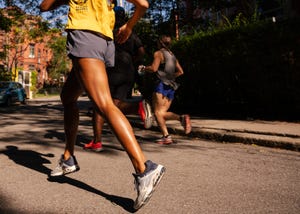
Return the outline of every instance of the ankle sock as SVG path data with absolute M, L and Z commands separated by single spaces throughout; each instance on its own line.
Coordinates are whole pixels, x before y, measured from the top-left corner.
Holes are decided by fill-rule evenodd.
M 74 165 L 74 160 L 71 155 L 68 160 L 64 160 L 64 162 L 68 165 Z

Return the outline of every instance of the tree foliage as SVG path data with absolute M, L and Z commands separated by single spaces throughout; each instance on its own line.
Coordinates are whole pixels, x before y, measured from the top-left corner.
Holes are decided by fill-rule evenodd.
M 65 76 L 70 69 L 69 70 L 70 63 L 71 65 L 70 61 L 67 56 L 65 46 L 66 42 L 66 38 L 65 36 L 61 36 L 53 39 L 49 45 L 53 52 L 53 56 L 47 69 L 49 73 L 49 77 L 50 76 L 54 79 L 58 79 L 62 76 Z
M 7 32 L 9 31 L 11 27 L 13 22 L 12 21 L 12 20 L 4 16 L 0 10 L 0 30 L 5 30 L 3 31 Z
M 26 14 L 37 15 L 41 16 L 50 23 L 53 27 L 61 29 L 64 28 L 64 25 L 66 21 L 66 15 L 68 11 L 68 7 L 66 6 L 62 6 L 52 11 L 41 13 L 39 9 L 39 7 L 40 1 L 32 0 L 0 0 L 0 7 L 3 8 L 10 6 L 16 6 L 22 9 Z
M 4 9 L 0 9 L 1 17 L 0 21 L 4 23 L 4 25 L 1 25 L 1 30 L 4 30 L 4 48 L 0 55 L 5 69 L 3 72 L 11 73 L 11 79 L 15 79 L 17 74 L 17 69 L 18 63 L 23 53 L 28 47 L 29 45 L 28 41 L 35 42 L 40 42 L 43 38 L 50 30 L 49 25 L 41 19 L 35 17 L 31 15 L 26 14 L 23 10 L 16 6 L 11 6 Z M 28 44 L 26 47 L 24 44 Z M 10 5 L 11 3 L 7 4 Z

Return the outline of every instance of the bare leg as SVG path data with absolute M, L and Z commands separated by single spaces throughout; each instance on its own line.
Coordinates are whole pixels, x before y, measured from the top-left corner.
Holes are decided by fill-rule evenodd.
M 94 136 L 93 140 L 96 144 L 96 142 L 101 142 L 103 125 L 104 125 L 105 121 L 105 120 L 94 108 L 93 112 L 93 116 L 92 120 L 93 124 L 93 132 Z M 138 103 L 134 102 L 125 102 L 118 99 L 113 99 L 114 104 L 121 110 L 124 115 L 127 114 L 137 114 L 138 110 Z
M 79 75 L 81 82 L 89 96 L 99 112 L 104 116 L 120 142 L 126 151 L 137 173 L 142 173 L 145 169 L 145 158 L 143 153 L 135 137 L 131 126 L 126 117 L 122 113 L 115 105 L 112 100 L 109 89 L 107 77 L 104 63 L 98 59 L 84 58 L 73 60 L 73 64 L 79 68 L 79 72 L 77 74 Z
M 67 160 L 74 152 L 74 145 L 76 141 L 78 127 L 79 119 L 79 111 L 77 105 L 77 100 L 83 91 L 78 80 L 75 75 L 75 71 L 73 67 L 72 70 L 63 87 L 61 94 L 61 100 L 64 107 L 64 125 L 66 141 L 65 149 L 64 154 L 64 159 Z
M 179 115 L 172 112 L 168 112 L 168 110 L 170 107 L 172 103 L 172 100 L 170 100 L 166 97 L 159 93 L 154 93 L 153 96 L 153 101 L 154 113 L 159 126 L 163 135 L 164 136 L 168 135 L 168 130 L 166 124 L 166 120 L 176 120 L 180 121 L 180 117 Z
M 93 113 L 93 118 L 92 120 L 93 124 L 93 128 L 94 140 L 93 138 L 94 143 L 99 142 L 101 142 L 102 131 L 104 123 L 105 123 L 105 120 L 94 108 Z

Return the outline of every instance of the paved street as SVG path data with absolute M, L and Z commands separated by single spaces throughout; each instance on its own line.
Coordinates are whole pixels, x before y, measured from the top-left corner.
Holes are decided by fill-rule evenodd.
M 100 153 L 88 152 L 81 149 L 82 145 L 90 140 L 92 133 L 91 118 L 86 115 L 89 103 L 83 99 L 80 103 L 81 112 L 78 143 L 76 145 L 76 156 L 81 167 L 80 171 L 60 179 L 53 180 L 48 178 L 48 173 L 55 167 L 64 147 L 63 116 L 61 103 L 55 101 L 47 103 L 40 103 L 9 107 L 0 107 L 0 213 L 22 213 L 26 214 L 55 213 L 133 213 L 132 207 L 136 194 L 134 190 L 132 173 L 133 169 L 127 156 L 108 127 L 104 129 L 104 140 L 105 151 Z M 177 135 L 172 135 L 177 143 L 170 146 L 161 146 L 152 142 L 161 134 L 154 130 L 145 130 L 135 127 L 134 131 L 147 157 L 166 166 L 167 172 L 160 185 L 148 204 L 136 213 L 228 213 L 232 214 L 249 213 L 300 213 L 300 153 L 287 150 L 240 144 L 225 144 Z

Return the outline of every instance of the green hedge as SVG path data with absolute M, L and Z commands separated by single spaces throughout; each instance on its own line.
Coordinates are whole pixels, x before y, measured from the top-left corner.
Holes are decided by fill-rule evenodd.
M 172 48 L 184 69 L 185 75 L 180 78 L 181 86 L 177 92 L 177 96 L 173 106 L 178 111 L 199 115 L 241 117 L 249 117 L 265 119 L 290 119 L 295 120 L 299 119 L 300 107 L 300 33 L 300 24 L 299 20 L 283 20 L 277 23 L 267 22 L 259 22 L 245 26 L 236 27 L 232 27 L 207 33 L 201 32 L 191 36 L 180 39 Z

